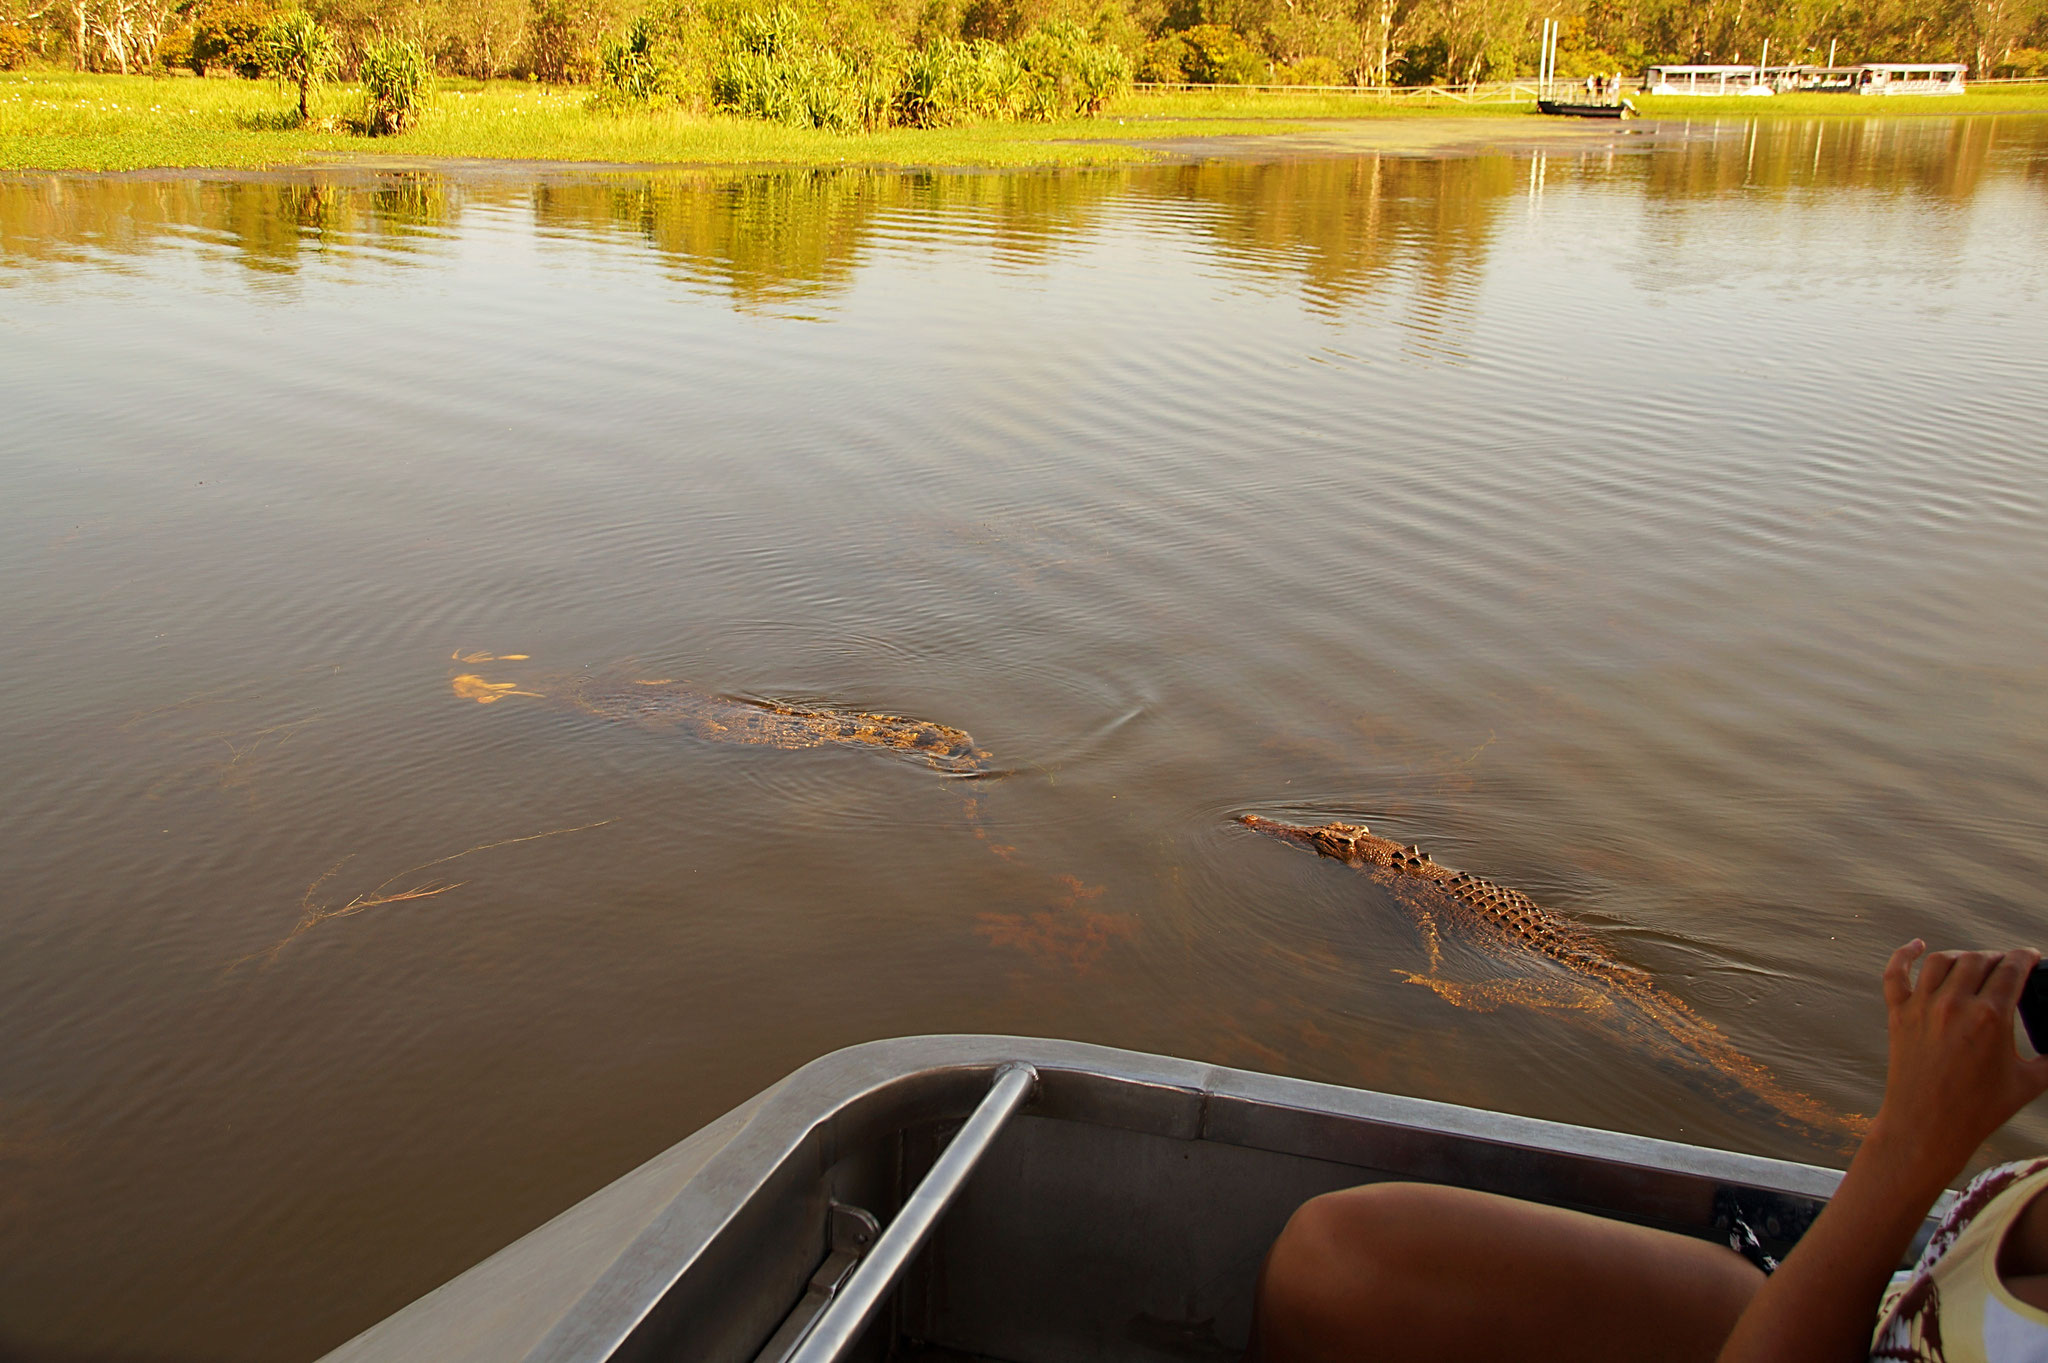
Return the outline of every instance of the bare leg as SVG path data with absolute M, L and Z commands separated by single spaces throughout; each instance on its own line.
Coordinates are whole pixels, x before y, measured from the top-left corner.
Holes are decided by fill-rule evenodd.
M 1704 1241 L 1494 1195 L 1431 1185 L 1388 1183 L 1360 1187 L 1315 1198 L 1297 1211 L 1267 1257 L 1259 1285 L 1252 1357 L 1258 1363 L 1489 1363 L 1511 1358 L 1520 1363 L 1710 1363 L 1764 1277 L 1731 1250 Z

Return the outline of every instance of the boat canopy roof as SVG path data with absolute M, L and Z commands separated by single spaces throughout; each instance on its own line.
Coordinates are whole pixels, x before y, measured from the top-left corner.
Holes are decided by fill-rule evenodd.
M 1650 72 L 1671 75 L 1732 76 L 1758 73 L 1771 74 L 1851 75 L 1861 72 L 1884 72 L 1889 73 L 1912 72 L 1963 73 L 1967 71 L 1967 63 L 1945 62 L 1889 62 L 1885 63 L 1863 63 L 1852 66 L 1818 67 L 1802 64 L 1776 65 L 1762 68 L 1756 64 L 1664 64 L 1647 67 Z

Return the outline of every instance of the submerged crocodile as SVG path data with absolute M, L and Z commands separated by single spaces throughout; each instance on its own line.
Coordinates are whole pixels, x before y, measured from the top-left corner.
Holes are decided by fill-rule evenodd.
M 825 706 L 804 706 L 720 695 L 685 687 L 668 678 L 570 677 L 556 683 L 538 682 L 529 690 L 518 683 L 489 681 L 475 674 L 463 674 L 450 681 L 455 694 L 486 704 L 514 696 L 557 700 L 587 714 L 651 728 L 684 728 L 708 740 L 797 749 L 838 745 L 874 749 L 921 761 L 937 770 L 953 774 L 974 774 L 990 772 L 990 757 L 966 732 L 943 724 L 901 716 Z
M 1397 972 L 1456 1004 L 1488 1011 L 1506 1004 L 1580 1011 L 1627 1021 L 1643 1020 L 1712 1070 L 1804 1125 L 1838 1134 L 1859 1124 L 1784 1086 L 1764 1067 L 1741 1053 L 1712 1025 L 1654 983 L 1647 972 L 1617 959 L 1595 936 L 1515 890 L 1439 864 L 1419 848 L 1376 835 L 1362 824 L 1297 825 L 1243 814 L 1238 820 L 1251 829 L 1310 849 L 1372 875 L 1415 912 L 1429 956 L 1429 974 Z M 1457 982 L 1442 975 L 1446 931 L 1460 943 L 1497 959 L 1521 976 L 1476 982 Z

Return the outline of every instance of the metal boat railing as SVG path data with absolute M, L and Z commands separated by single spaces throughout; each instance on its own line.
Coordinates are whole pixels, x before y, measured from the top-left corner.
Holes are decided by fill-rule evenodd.
M 1392 1178 L 1494 1191 L 1717 1240 L 1740 1217 L 1783 1251 L 1824 1204 L 1841 1175 L 1825 1168 L 1072 1042 L 997 1036 L 938 1036 L 865 1043 L 819 1059 L 331 1354 L 327 1363 L 496 1363 L 870 1363 L 911 1347 L 930 1357 L 1113 1363 L 1198 1358 L 1244 1347 L 1258 1262 L 1292 1210 L 1317 1193 Z
M 926 1243 L 940 1218 L 957 1197 L 998 1134 L 1036 1089 L 1037 1073 L 1029 1064 L 1005 1065 L 986 1096 L 917 1187 L 869 1253 L 852 1271 L 844 1290 L 826 1304 L 788 1352 L 789 1363 L 836 1363 L 860 1337 L 919 1249 Z M 763 1363 L 781 1363 L 782 1355 L 771 1357 L 764 1350 Z

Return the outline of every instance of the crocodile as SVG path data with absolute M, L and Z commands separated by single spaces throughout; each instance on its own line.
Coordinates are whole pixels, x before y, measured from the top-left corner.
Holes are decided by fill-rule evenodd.
M 1738 1051 L 1716 1027 L 1656 984 L 1648 973 L 1619 959 L 1593 934 L 1516 890 L 1440 864 L 1421 849 L 1375 834 L 1364 824 L 1297 825 L 1245 813 L 1237 819 L 1250 829 L 1309 849 L 1371 875 L 1415 912 L 1429 958 L 1429 973 L 1395 972 L 1454 1003 L 1488 1012 L 1508 1003 L 1593 1014 L 1630 1024 L 1645 1023 L 1718 1074 L 1795 1121 L 1837 1135 L 1861 1130 L 1861 1118 L 1845 1117 L 1784 1086 L 1765 1067 Z M 1458 942 L 1499 960 L 1518 978 L 1462 983 L 1443 974 L 1445 929 L 1457 934 Z
M 487 705 L 512 696 L 558 701 L 586 714 L 656 729 L 683 728 L 708 740 L 800 750 L 835 745 L 882 751 L 916 760 L 948 774 L 971 775 L 991 772 L 990 755 L 963 730 L 931 721 L 829 706 L 799 705 L 716 694 L 684 686 L 669 678 L 570 677 L 558 683 L 534 682 L 539 689 L 525 689 L 518 683 L 489 681 L 475 674 L 461 674 L 450 681 L 455 694 Z

